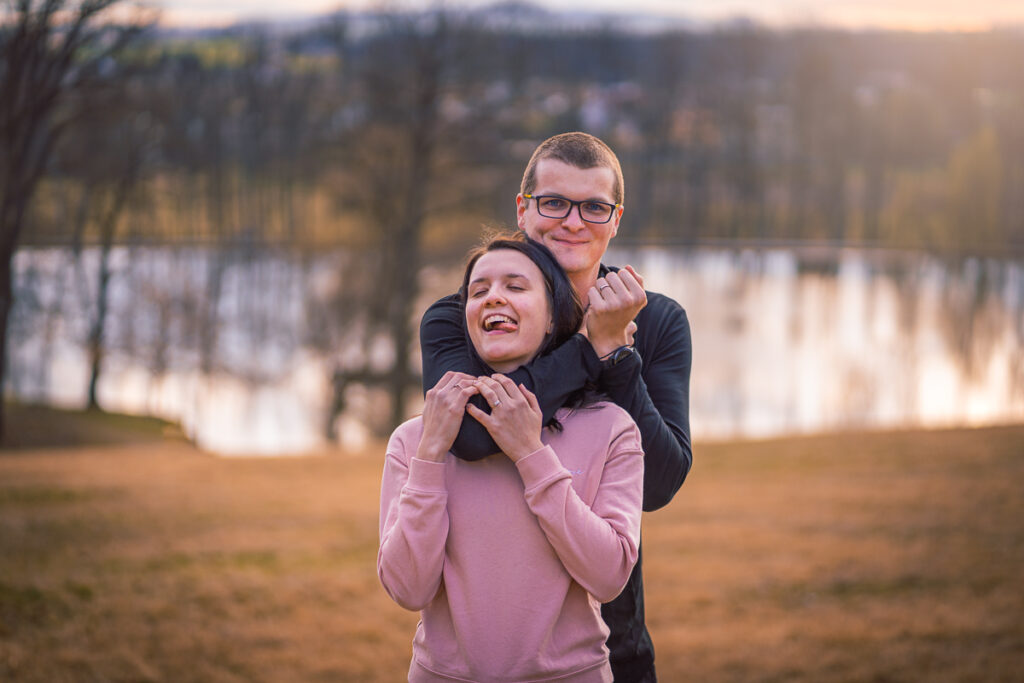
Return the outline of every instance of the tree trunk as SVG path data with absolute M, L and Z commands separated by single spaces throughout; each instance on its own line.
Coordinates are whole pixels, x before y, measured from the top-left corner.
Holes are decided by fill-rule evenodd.
M 96 315 L 89 339 L 90 363 L 90 377 L 88 397 L 88 409 L 101 409 L 97 397 L 97 389 L 105 351 L 104 340 L 109 303 L 109 285 L 111 277 L 110 259 L 115 239 L 117 224 L 125 206 L 130 192 L 138 177 L 138 163 L 132 163 L 126 169 L 115 188 L 109 209 L 103 217 L 100 227 L 101 239 L 101 254 L 99 266 L 97 294 L 97 308 Z
M 104 342 L 104 335 L 109 304 L 110 258 L 110 253 L 112 249 L 112 241 L 105 240 L 102 249 L 99 267 L 97 298 L 97 310 L 89 338 L 90 368 L 90 377 L 88 393 L 88 409 L 93 410 L 101 410 L 97 395 L 97 389 L 102 367 L 105 349 Z
M 415 297 L 411 296 L 395 304 L 391 326 L 391 334 L 396 350 L 396 361 L 391 375 L 390 388 L 392 413 L 391 418 L 391 428 L 396 427 L 403 422 L 405 418 L 406 393 L 411 383 L 411 374 L 408 360 L 410 347 L 412 339 L 410 318 L 412 313 L 411 304 Z M 409 294 L 415 295 L 415 282 L 411 286 L 407 285 L 401 288 L 399 295 L 405 290 Z
M 13 252 L 0 255 L 0 443 L 2 443 L 6 433 L 6 424 L 5 417 L 6 413 L 5 404 L 6 395 L 4 391 L 7 367 L 7 326 L 10 312 L 13 302 L 12 294 L 13 288 L 12 283 L 13 271 L 12 266 Z
M 34 182 L 25 192 L 17 192 L 20 187 L 12 190 L 11 174 L 7 175 L 8 184 L 0 198 L 0 442 L 4 439 L 6 426 L 4 404 L 7 370 L 8 321 L 14 303 L 13 294 L 13 258 L 26 208 L 35 186 Z

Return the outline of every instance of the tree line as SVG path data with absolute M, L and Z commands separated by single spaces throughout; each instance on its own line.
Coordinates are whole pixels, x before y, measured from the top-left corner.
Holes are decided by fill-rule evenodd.
M 102 365 L 109 255 L 118 244 L 203 245 L 224 257 L 205 259 L 205 301 L 194 312 L 203 371 L 216 369 L 217 310 L 226 264 L 244 250 L 282 248 L 297 254 L 342 247 L 361 254 L 344 268 L 336 309 L 321 331 L 324 347 L 339 343 L 356 320 L 364 345 L 384 336 L 397 350 L 393 368 L 338 367 L 334 379 L 338 409 L 351 382 L 388 387 L 395 422 L 419 379 L 404 358 L 415 345 L 413 319 L 422 265 L 458 259 L 486 225 L 510 225 L 522 167 L 535 144 L 552 133 L 578 129 L 598 134 L 617 150 L 625 168 L 627 210 L 620 241 L 691 244 L 709 240 L 773 242 L 810 241 L 968 253 L 1022 253 L 1024 232 L 1024 32 L 1011 30 L 970 33 L 851 32 L 824 28 L 771 30 L 746 23 L 706 30 L 637 31 L 606 20 L 575 21 L 529 6 L 333 14 L 301 29 L 254 25 L 185 33 L 159 30 L 150 17 L 116 14 L 117 0 L 17 0 L 0 13 L 0 229 L 0 325 L 4 330 L 12 301 L 10 261 L 16 248 L 41 244 L 101 251 L 87 343 L 94 368 L 90 404 Z

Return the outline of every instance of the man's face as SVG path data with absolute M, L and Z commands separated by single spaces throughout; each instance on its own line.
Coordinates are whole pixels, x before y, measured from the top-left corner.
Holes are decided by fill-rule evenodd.
M 597 277 L 600 262 L 612 237 L 616 235 L 623 208 L 617 207 L 608 223 L 593 223 L 582 220 L 578 207 L 573 207 L 568 216 L 561 219 L 546 218 L 538 213 L 535 200 L 526 198 L 520 193 L 516 198 L 518 226 L 532 238 L 548 247 L 576 285 L 583 279 L 590 285 Z M 536 187 L 531 194 L 535 197 L 553 195 L 574 201 L 589 200 L 614 204 L 614 173 L 610 168 L 600 167 L 581 169 L 551 158 L 539 161 L 536 168 Z

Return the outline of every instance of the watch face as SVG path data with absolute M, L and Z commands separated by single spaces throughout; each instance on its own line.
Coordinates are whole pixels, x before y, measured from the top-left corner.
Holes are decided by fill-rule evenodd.
M 634 353 L 633 352 L 633 347 L 626 346 L 618 349 L 612 355 L 610 360 L 612 365 L 617 364 Z

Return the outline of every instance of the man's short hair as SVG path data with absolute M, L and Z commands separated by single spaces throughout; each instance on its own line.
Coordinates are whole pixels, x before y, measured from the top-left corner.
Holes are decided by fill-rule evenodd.
M 521 184 L 521 194 L 532 194 L 536 188 L 536 167 L 540 160 L 547 159 L 555 159 L 580 169 L 587 169 L 599 167 L 606 167 L 612 169 L 614 176 L 613 194 L 615 203 L 622 203 L 624 199 L 624 179 L 618 158 L 608 145 L 593 135 L 581 132 L 569 132 L 550 137 L 537 147 L 527 165 Z

